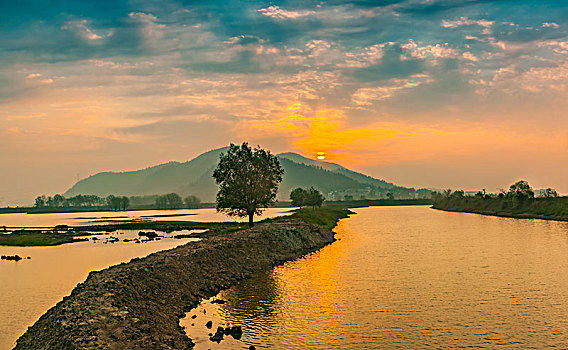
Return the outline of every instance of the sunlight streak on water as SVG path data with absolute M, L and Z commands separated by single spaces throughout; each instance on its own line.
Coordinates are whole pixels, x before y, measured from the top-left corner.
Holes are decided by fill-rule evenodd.
M 243 326 L 244 334 L 240 346 L 254 345 L 258 348 L 289 349 L 466 348 L 568 348 L 568 223 L 537 220 L 521 220 L 436 211 L 425 207 L 382 207 L 356 209 L 357 215 L 342 221 L 336 229 L 338 241 L 309 256 L 261 274 L 221 293 L 216 297 L 229 301 L 222 305 L 201 305 L 211 309 L 215 329 L 218 323 Z M 234 345 L 216 345 L 208 341 L 206 349 L 232 349 Z M 180 324 L 185 325 L 190 336 L 196 332 L 183 319 Z

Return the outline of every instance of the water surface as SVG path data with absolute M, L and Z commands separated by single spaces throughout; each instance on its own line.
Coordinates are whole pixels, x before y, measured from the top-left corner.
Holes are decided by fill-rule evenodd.
M 174 234 L 186 234 L 190 232 L 186 230 L 167 233 L 151 230 L 165 236 L 159 240 L 139 243 L 123 241 L 138 238 L 138 231 L 120 230 L 111 234 L 97 235 L 96 242 L 91 236 L 88 242 L 80 242 L 51 247 L 10 247 L 0 246 L 0 255 L 19 255 L 23 257 L 32 257 L 17 262 L 13 261 L 0 260 L 0 349 L 11 349 L 17 338 L 44 313 L 64 297 L 69 294 L 77 283 L 84 281 L 90 271 L 98 270 L 161 250 L 169 249 L 194 240 L 189 238 L 181 239 L 172 239 Z M 183 220 L 203 222 L 210 221 L 234 221 L 236 218 L 216 213 L 214 209 L 185 210 L 110 212 L 53 213 L 45 214 L 0 214 L 0 225 L 25 227 L 52 226 L 61 224 L 74 225 L 82 225 L 101 220 L 125 220 L 125 216 L 129 219 L 151 219 L 168 221 Z M 290 214 L 290 208 L 269 208 L 259 219 Z M 111 243 L 109 237 L 115 237 L 119 242 Z M 166 214 L 175 214 L 180 216 L 159 217 Z
M 205 209 L 152 210 L 126 211 L 75 212 L 69 213 L 47 213 L 37 214 L 15 213 L 8 213 L 0 214 L 0 229 L 2 226 L 13 227 L 52 227 L 58 225 L 65 225 L 76 226 L 98 224 L 120 221 L 131 220 L 174 221 L 215 222 L 223 222 L 234 221 L 245 222 L 248 218 L 231 217 L 217 212 L 212 208 Z M 264 212 L 260 219 L 268 218 L 290 214 L 294 208 L 268 208 Z
M 568 348 L 568 223 L 538 220 L 513 219 L 437 211 L 424 207 L 373 207 L 356 209 L 357 215 L 341 221 L 336 229 L 338 241 L 307 257 L 259 275 L 221 293 L 216 297 L 229 301 L 221 305 L 205 302 L 181 321 L 190 336 L 199 340 L 197 349 L 225 349 L 246 348 L 253 343 L 258 349 L 343 349 L 494 348 L 515 349 Z M 214 321 L 214 330 L 219 325 L 242 325 L 244 329 L 243 341 L 230 340 L 217 346 L 209 341 L 203 324 L 210 319 Z M 199 314 L 204 307 L 207 311 L 206 315 Z

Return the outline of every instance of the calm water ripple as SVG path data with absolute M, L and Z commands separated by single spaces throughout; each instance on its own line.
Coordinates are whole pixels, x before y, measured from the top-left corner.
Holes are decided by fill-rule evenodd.
M 190 336 L 199 339 L 198 348 L 223 349 L 246 348 L 253 343 L 257 348 L 290 349 L 493 348 L 514 349 L 568 348 L 568 223 L 537 220 L 521 220 L 436 211 L 425 207 L 375 207 L 356 209 L 357 215 L 342 221 L 336 229 L 338 241 L 314 254 L 257 276 L 221 293 L 216 297 L 230 301 L 221 305 L 204 302 L 200 307 L 209 311 L 194 320 L 187 318 L 181 321 Z M 215 325 L 243 325 L 244 333 L 242 341 L 226 340 L 217 345 L 210 342 L 202 325 L 211 318 Z

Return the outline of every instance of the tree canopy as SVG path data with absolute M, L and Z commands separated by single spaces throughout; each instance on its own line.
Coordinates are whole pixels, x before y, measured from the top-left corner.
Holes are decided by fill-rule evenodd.
M 184 200 L 186 207 L 190 209 L 198 209 L 200 205 L 200 201 L 201 202 L 199 198 L 193 195 L 190 195 L 186 197 L 185 196 Z
M 184 203 L 180 195 L 176 193 L 170 193 L 168 194 L 167 194 L 156 197 L 155 202 L 155 207 L 158 209 L 179 209 L 183 208 Z
M 284 172 L 277 158 L 268 151 L 258 147 L 253 150 L 245 141 L 241 146 L 231 144 L 226 154 L 222 153 L 217 167 L 214 171 L 213 176 L 220 187 L 216 197 L 216 207 L 218 212 L 222 212 L 232 216 L 249 217 L 249 227 L 253 226 L 254 215 L 260 215 L 265 207 L 275 204 L 278 186 L 282 179 Z
M 305 189 L 299 187 L 294 189 L 293 189 L 290 194 L 290 198 L 292 202 L 292 206 L 302 208 L 305 204 L 306 206 L 307 192 Z
M 314 208 L 319 207 L 323 204 L 324 198 L 320 191 L 316 189 L 312 185 L 309 189 L 297 188 L 291 191 L 290 196 L 291 201 L 292 199 L 292 205 L 298 207 L 307 206 L 311 206 Z
M 315 209 L 317 207 L 321 207 L 325 199 L 321 192 L 313 187 L 310 187 L 307 191 L 307 198 L 305 204 L 311 206 Z

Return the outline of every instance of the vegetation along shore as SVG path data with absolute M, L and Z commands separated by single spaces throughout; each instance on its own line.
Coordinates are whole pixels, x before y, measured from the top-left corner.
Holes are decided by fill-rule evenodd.
M 535 197 L 535 193 L 527 182 L 521 180 L 510 186 L 506 192 L 504 190 L 497 194 L 488 194 L 483 191 L 478 192 L 473 196 L 466 196 L 463 191 L 454 191 L 448 190 L 441 194 L 435 195 L 433 208 L 447 211 L 464 212 L 504 217 L 519 218 L 542 219 L 549 220 L 568 221 L 568 197 L 559 197 L 556 191 L 550 188 L 543 191 L 540 197 Z

